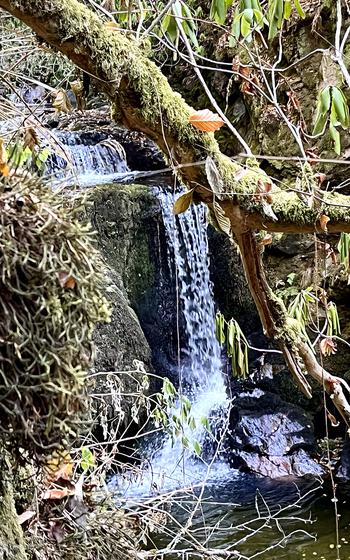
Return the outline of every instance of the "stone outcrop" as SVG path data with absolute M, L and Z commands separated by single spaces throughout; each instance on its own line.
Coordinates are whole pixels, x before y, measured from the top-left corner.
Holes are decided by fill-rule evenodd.
M 286 402 L 276 395 L 259 389 L 244 392 L 240 392 L 234 400 L 230 421 L 231 432 L 228 438 L 228 444 L 230 448 L 229 460 L 232 466 L 246 472 L 251 472 L 272 478 L 277 478 L 286 476 L 323 475 L 323 470 L 320 466 L 312 457 L 316 450 L 316 444 L 311 417 L 299 407 Z

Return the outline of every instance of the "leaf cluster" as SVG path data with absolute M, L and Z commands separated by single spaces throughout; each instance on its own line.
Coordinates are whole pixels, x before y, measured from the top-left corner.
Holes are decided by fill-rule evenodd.
M 316 135 L 323 133 L 328 123 L 330 134 L 334 142 L 334 151 L 340 156 L 341 150 L 340 132 L 337 128 L 339 126 L 346 130 L 350 125 L 350 119 L 347 101 L 343 93 L 338 87 L 330 85 L 322 89 L 319 94 L 318 99 L 313 134 Z
M 216 316 L 216 336 L 221 346 L 226 342 L 227 355 L 231 358 L 232 372 L 235 377 L 245 378 L 249 372 L 248 352 L 249 344 L 237 321 L 233 319 L 226 321 L 223 315 L 219 311 Z
M 241 38 L 248 42 L 252 41 L 254 32 L 261 32 L 265 25 L 269 28 L 268 39 L 273 40 L 281 29 L 285 20 L 289 20 L 292 13 L 293 5 L 300 17 L 304 19 L 305 15 L 299 0 L 268 0 L 266 11 L 259 0 L 240 0 L 234 14 L 229 45 L 233 47 Z M 210 18 L 220 25 L 224 24 L 226 20 L 228 10 L 233 4 L 232 0 L 212 0 L 210 12 Z

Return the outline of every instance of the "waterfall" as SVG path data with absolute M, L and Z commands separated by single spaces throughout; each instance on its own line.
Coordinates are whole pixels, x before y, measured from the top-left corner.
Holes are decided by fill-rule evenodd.
M 55 153 L 51 153 L 46 163 L 46 172 L 53 175 L 62 186 L 62 179 L 65 185 L 78 184 L 81 186 L 87 186 L 116 181 L 118 176 L 122 176 L 129 172 L 124 150 L 118 142 L 112 139 L 104 140 L 94 144 L 88 143 L 84 143 L 84 137 L 81 133 L 56 131 L 55 135 L 58 147 Z
M 173 214 L 174 195 L 168 192 L 160 191 L 159 196 L 169 249 L 169 258 L 174 260 L 176 270 L 181 307 L 184 317 L 186 346 L 183 352 L 184 356 L 182 371 L 184 381 L 188 384 L 190 392 L 194 398 L 203 392 L 210 394 L 210 398 L 217 399 L 220 403 L 226 400 L 226 391 L 224 378 L 222 372 L 221 350 L 215 335 L 215 312 L 213 296 L 209 273 L 209 261 L 208 242 L 206 228 L 205 208 L 201 205 L 192 205 L 189 210 L 175 218 Z
M 180 395 L 185 395 L 191 403 L 191 416 L 194 420 L 195 427 L 184 424 L 180 436 L 174 440 L 165 434 L 161 443 L 153 441 L 147 448 L 149 468 L 143 471 L 141 480 L 132 485 L 132 493 L 146 496 L 154 487 L 159 491 L 199 482 L 208 477 L 208 462 L 216 461 L 212 473 L 217 481 L 221 474 L 226 479 L 229 467 L 220 460 L 220 435 L 228 415 L 228 402 L 220 347 L 215 336 L 215 309 L 209 271 L 209 259 L 205 207 L 201 205 L 193 205 L 184 213 L 177 217 L 173 215 L 174 194 L 157 188 L 166 233 L 170 268 L 175 268 L 180 312 L 183 318 L 184 329 L 180 359 L 177 369 Z M 84 140 L 84 134 L 72 132 L 55 132 L 61 148 L 59 152 L 51 155 L 47 163 L 47 172 L 53 174 L 60 183 L 86 185 L 115 182 L 129 171 L 124 150 L 120 144 L 111 138 L 92 145 Z M 194 445 L 195 441 L 203 450 L 203 456 L 198 458 Z M 173 412 L 178 414 L 181 403 L 181 397 Z M 187 450 L 183 446 L 184 436 L 189 443 Z M 124 485 L 122 481 L 116 483 Z
M 158 197 L 160 201 L 167 239 L 170 265 L 175 265 L 180 310 L 184 318 L 184 347 L 181 351 L 181 361 L 179 369 L 179 392 L 187 396 L 191 403 L 191 415 L 196 424 L 194 428 L 184 424 L 181 434 L 175 439 L 165 435 L 160 447 L 149 446 L 147 450 L 147 462 L 151 464 L 151 469 L 146 469 L 140 480 L 129 489 L 133 495 L 145 495 L 152 489 L 159 491 L 200 483 L 204 480 L 227 478 L 229 468 L 220 457 L 220 434 L 227 418 L 229 401 L 227 395 L 220 348 L 215 335 L 215 309 L 209 271 L 209 262 L 205 207 L 201 205 L 192 205 L 189 210 L 177 217 L 173 215 L 174 195 L 159 189 Z M 203 458 L 198 457 L 191 446 L 192 442 L 198 442 L 204 451 Z M 183 443 L 184 435 L 189 442 L 189 447 L 184 450 Z M 210 426 L 208 430 L 203 419 L 207 419 Z M 179 412 L 180 401 L 173 412 Z

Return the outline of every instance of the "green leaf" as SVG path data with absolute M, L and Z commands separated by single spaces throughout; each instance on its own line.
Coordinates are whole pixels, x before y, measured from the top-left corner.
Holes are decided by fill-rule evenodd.
M 47 160 L 51 152 L 50 151 L 48 148 L 44 148 L 36 155 L 37 159 L 43 163 L 45 163 Z
M 246 17 L 245 12 L 247 11 L 246 9 L 241 19 L 241 33 L 243 38 L 246 39 L 247 39 L 250 34 L 251 36 L 251 23 Z
M 294 0 L 294 4 L 296 9 L 298 13 L 301 18 L 305 18 L 305 13 L 303 9 L 300 4 L 300 1 L 298 0 Z
M 340 134 L 339 132 L 331 122 L 329 128 L 329 129 L 331 136 L 334 141 L 334 150 L 338 156 L 339 155 L 341 154 L 341 145 Z
M 174 204 L 173 211 L 174 214 L 176 215 L 180 214 L 184 212 L 188 209 L 192 202 L 193 198 L 193 193 L 194 189 L 192 189 L 178 197 Z
M 331 106 L 331 86 L 327 86 L 329 87 L 324 88 L 319 92 L 317 106 L 316 111 L 315 122 L 313 130 L 313 135 L 317 135 L 323 132 L 325 127 L 328 120 L 328 116 L 329 110 Z
M 209 432 L 211 431 L 210 426 L 209 420 L 207 416 L 202 416 L 200 421 L 202 426 Z
M 167 30 L 167 35 L 171 42 L 175 45 L 177 45 L 179 37 L 179 31 L 175 18 L 171 14 L 170 19 L 170 21 Z
M 194 441 L 193 444 L 193 448 L 198 457 L 199 456 L 200 456 L 202 452 L 202 448 L 201 444 L 197 441 Z
M 225 333 L 224 329 L 225 325 L 225 320 L 223 315 L 219 312 L 216 314 L 215 323 L 216 333 L 216 337 L 220 345 L 224 344 L 225 340 Z
M 332 90 L 332 112 L 334 112 L 339 122 L 344 129 L 348 128 L 350 123 L 349 114 L 349 110 L 348 106 L 347 101 L 342 91 L 333 85 Z
M 86 471 L 93 468 L 95 463 L 94 455 L 90 449 L 86 447 L 82 447 L 81 450 L 81 458 L 80 465 L 83 470 Z
M 225 23 L 227 11 L 226 2 L 225 0 L 216 0 L 216 12 L 217 16 L 215 20 L 218 24 L 222 25 Z
M 284 5 L 284 11 L 283 15 L 284 19 L 288 20 L 290 17 L 292 9 L 291 2 L 291 0 L 285 0 Z

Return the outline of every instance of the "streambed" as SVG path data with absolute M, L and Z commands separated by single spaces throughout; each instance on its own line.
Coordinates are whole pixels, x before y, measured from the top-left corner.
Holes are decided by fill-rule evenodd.
M 165 550 L 176 539 L 175 553 L 168 552 L 163 558 L 206 558 L 197 543 L 210 551 L 211 558 L 217 549 L 217 558 L 227 557 L 245 559 L 258 558 L 262 560 L 337 560 L 336 519 L 334 505 L 328 488 L 327 495 L 320 480 L 314 479 L 301 479 L 289 478 L 273 480 L 231 471 L 230 478 L 221 471 L 216 480 L 213 472 L 204 489 L 200 486 L 192 491 L 188 488 L 173 495 L 153 496 L 140 495 L 140 486 L 131 485 L 117 491 L 117 499 L 124 503 L 124 507 L 147 513 L 148 508 L 163 509 L 168 512 L 167 523 L 156 532 L 152 532 L 147 548 Z M 344 494 L 338 501 L 339 525 L 339 560 L 348 560 L 350 556 L 350 511 L 347 498 Z M 191 517 L 191 522 L 183 537 L 177 538 Z

